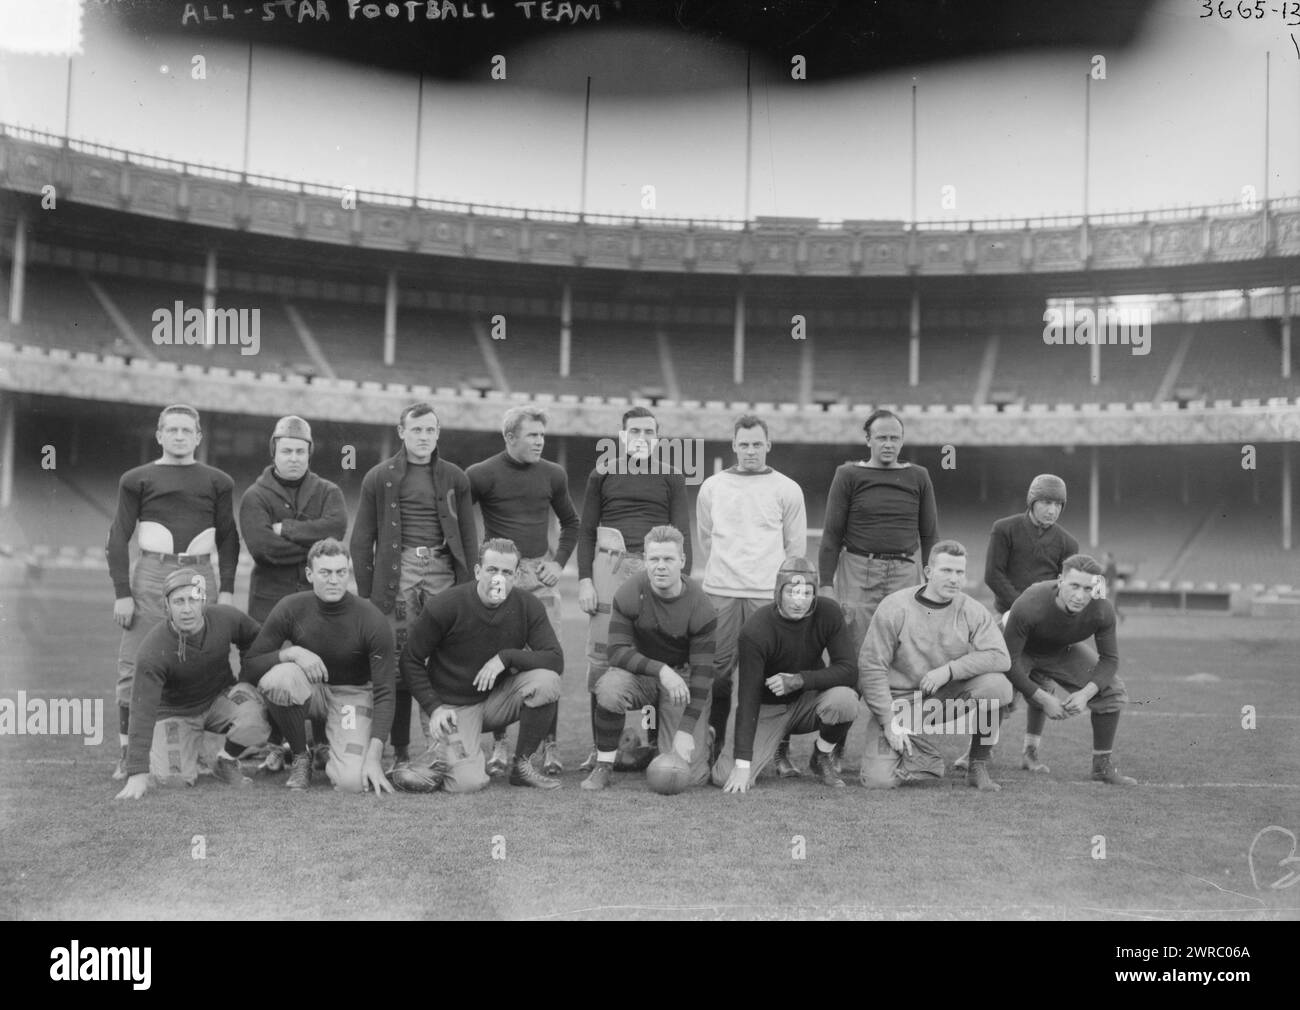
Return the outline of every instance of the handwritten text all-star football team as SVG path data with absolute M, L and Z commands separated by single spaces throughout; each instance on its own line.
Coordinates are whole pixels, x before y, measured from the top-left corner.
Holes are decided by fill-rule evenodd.
M 831 479 L 819 555 L 808 559 L 805 502 L 801 486 L 766 463 L 772 444 L 764 418 L 745 414 L 733 422 L 734 464 L 704 480 L 697 497 L 693 543 L 685 476 L 665 460 L 653 411 L 635 406 L 623 414 L 615 459 L 602 458 L 588 478 L 579 515 L 563 468 L 543 457 L 548 417 L 537 406 L 513 405 L 502 418 L 503 451 L 463 469 L 439 455 L 440 419 L 432 405 L 416 402 L 399 413 L 400 448 L 367 472 L 351 524 L 340 487 L 312 471 L 313 432 L 307 419 L 286 415 L 270 431 L 270 463 L 237 500 L 230 476 L 195 459 L 204 432 L 198 411 L 182 403 L 164 407 L 158 419 L 159 458 L 122 475 L 107 551 L 121 641 L 118 662 L 120 799 L 143 797 L 153 786 L 194 783 L 203 770 L 230 787 L 268 787 L 309 788 L 315 771 L 341 792 L 474 792 L 501 776 L 512 786 L 552 790 L 562 786 L 561 745 L 584 752 L 580 789 L 597 794 L 651 764 L 670 764 L 693 785 L 746 794 L 767 770 L 787 779 L 808 775 L 820 788 L 843 789 L 843 746 L 856 719 L 866 720 L 859 783 L 880 790 L 944 778 L 939 738 L 956 733 L 970 742 L 953 769 L 984 794 L 1001 790 L 990 773 L 1000 725 L 1017 706 L 1027 709 L 1021 768 L 1049 775 L 1041 750 L 1046 722 L 1089 713 L 1093 737 L 1091 779 L 1132 786 L 1111 758 L 1126 691 L 1119 677 L 1115 616 L 1102 567 L 1057 523 L 1067 500 L 1064 480 L 1044 473 L 1029 484 L 1025 511 L 993 522 L 984 573 L 997 613 L 966 595 L 967 549 L 941 536 L 933 486 L 926 468 L 901 459 L 905 423 L 893 412 L 877 409 L 863 422 L 868 458 L 840 465 Z M 591 739 L 557 740 L 557 714 L 566 662 L 559 639 L 561 571 L 577 551 L 578 607 L 588 618 L 586 673 Z M 254 560 L 247 614 L 232 604 L 241 539 Z M 815 734 L 806 774 L 788 756 L 792 734 Z M 413 703 L 417 705 L 424 748 L 411 746 Z M 702 580 L 690 576 L 695 552 L 707 554 Z M 229 659 L 232 644 L 241 654 L 237 677 Z

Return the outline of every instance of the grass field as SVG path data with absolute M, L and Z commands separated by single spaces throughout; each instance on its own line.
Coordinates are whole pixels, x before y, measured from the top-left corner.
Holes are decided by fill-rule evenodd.
M 203 777 L 193 789 L 152 790 L 140 803 L 116 803 L 110 774 L 117 752 L 112 690 L 117 638 L 103 575 L 57 579 L 37 588 L 0 587 L 0 695 L 103 697 L 108 725 L 100 747 L 67 737 L 0 736 L 0 916 L 12 918 L 441 918 L 1294 919 L 1300 917 L 1300 886 L 1275 889 L 1289 845 L 1284 831 L 1266 832 L 1254 847 L 1255 882 L 1248 859 L 1256 834 L 1271 824 L 1300 834 L 1300 627 L 1246 619 L 1133 616 L 1120 628 L 1122 671 L 1133 703 L 1121 722 L 1116 758 L 1141 784 L 1127 791 L 1088 782 L 1090 735 L 1086 719 L 1049 724 L 1044 753 L 1052 775 L 1032 778 L 1017 767 L 1024 715 L 1014 716 L 993 763 L 1002 793 L 980 796 L 959 779 L 883 794 L 856 785 L 833 794 L 808 781 L 763 780 L 748 796 L 730 796 L 710 787 L 661 798 L 630 774 L 602 795 L 584 794 L 576 767 L 588 745 L 588 710 L 581 671 L 584 625 L 576 616 L 566 621 L 563 643 L 569 660 L 561 712 L 564 788 L 547 794 L 496 783 L 476 796 L 346 796 L 332 792 L 322 774 L 307 794 L 288 793 L 281 773 L 237 794 Z M 850 737 L 848 763 L 855 772 L 863 734 L 859 723 Z M 795 760 L 805 766 L 812 738 L 795 739 Z M 1257 728 L 1242 728 L 1244 705 L 1255 706 Z M 962 745 L 955 737 L 945 747 L 951 759 Z

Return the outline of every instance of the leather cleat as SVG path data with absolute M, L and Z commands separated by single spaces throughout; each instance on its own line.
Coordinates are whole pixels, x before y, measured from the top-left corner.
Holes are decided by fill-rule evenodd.
M 774 761 L 775 769 L 779 777 L 783 779 L 801 777 L 802 773 L 791 761 L 789 757 L 789 746 L 788 741 L 782 741 L 779 745 Z
M 611 785 L 614 766 L 613 763 L 598 760 L 594 766 L 589 776 L 581 784 L 581 789 L 591 791 L 597 791 L 605 789 Z
M 555 740 L 546 740 L 542 746 L 542 772 L 548 776 L 556 776 L 562 773 L 564 769 L 559 753 L 558 745 Z
M 966 775 L 966 784 L 983 792 L 1001 792 L 1001 786 L 992 780 L 989 775 L 986 760 L 974 760 L 969 762 L 969 766 Z
M 1025 747 L 1022 753 L 1022 758 L 1021 765 L 1023 769 L 1035 773 L 1046 774 L 1050 771 L 1049 766 L 1042 762 L 1039 758 L 1038 750 L 1037 746 L 1030 745 Z
M 516 758 L 510 765 L 509 784 L 516 786 L 522 786 L 550 790 L 558 788 L 562 785 L 559 780 L 545 775 L 541 772 L 526 758 Z
M 112 775 L 112 779 L 116 781 L 122 781 L 129 777 L 126 770 L 127 750 L 127 746 L 122 746 L 119 757 Z
M 1094 758 L 1091 776 L 1092 780 L 1120 786 L 1135 786 L 1138 781 L 1134 778 L 1122 775 L 1107 755 L 1100 759 Z
M 291 789 L 305 789 L 309 787 L 311 781 L 312 765 L 312 756 L 307 750 L 299 754 L 294 755 L 289 776 L 285 786 Z
M 843 740 L 835 745 L 830 757 L 831 766 L 836 775 L 842 775 L 843 769 L 843 759 L 845 748 L 845 744 Z
M 258 772 L 265 774 L 274 774 L 284 770 L 291 761 L 291 753 L 286 745 L 278 745 L 272 744 L 258 766 Z
M 844 788 L 846 784 L 834 768 L 832 755 L 824 753 L 814 745 L 809 767 L 811 772 L 820 779 L 823 785 L 832 788 Z
M 486 771 L 491 776 L 496 777 L 505 773 L 510 765 L 507 743 L 504 738 L 494 741 L 493 749 L 490 757 L 486 764 Z
M 243 774 L 238 760 L 224 753 L 220 753 L 212 764 L 212 774 L 215 779 L 225 785 L 231 785 L 241 787 L 252 785 L 252 780 Z
M 579 771 L 589 772 L 595 767 L 598 760 L 598 751 L 593 747 L 588 755 L 578 767 Z

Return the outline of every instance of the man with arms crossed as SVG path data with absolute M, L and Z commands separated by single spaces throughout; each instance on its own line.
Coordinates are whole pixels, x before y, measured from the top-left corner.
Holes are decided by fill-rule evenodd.
M 580 522 L 569 495 L 566 473 L 560 465 L 542 458 L 548 417 L 542 409 L 515 405 L 506 411 L 502 424 L 505 451 L 467 468 L 472 498 L 479 506 L 484 522 L 484 539 L 510 539 L 522 552 L 513 589 L 530 593 L 542 601 L 557 639 L 560 633 L 560 575 L 576 544 Z M 563 770 L 556 742 L 556 724 L 552 722 L 543 744 L 542 769 L 546 775 L 559 775 Z M 505 773 L 508 763 L 504 727 L 496 730 L 493 753 L 486 767 L 490 776 Z M 560 522 L 560 539 L 553 555 L 549 543 L 549 522 L 552 512 Z
M 166 576 L 162 593 L 167 619 L 149 631 L 138 653 L 131 701 L 130 738 L 126 761 L 127 781 L 116 799 L 139 799 L 151 784 L 183 783 L 191 786 L 198 777 L 198 760 L 206 731 L 227 735 L 225 745 L 212 766 L 213 777 L 223 784 L 245 786 L 252 783 L 240 770 L 238 758 L 246 749 L 263 745 L 269 737 L 270 726 L 260 694 L 247 684 L 235 683 L 228 655 L 232 644 L 244 654 L 259 633 L 258 623 L 230 605 L 206 606 L 206 579 L 194 569 L 179 569 Z
M 673 752 L 690 765 L 692 785 L 705 784 L 710 774 L 706 736 L 712 681 L 715 674 L 714 637 L 717 617 L 699 585 L 681 574 L 684 566 L 684 537 L 675 527 L 665 526 L 651 529 L 644 535 L 645 570 L 626 581 L 616 592 L 612 606 L 609 634 L 609 667 L 596 683 L 596 737 L 598 760 L 582 788 L 593 792 L 610 786 L 617 747 L 627 711 L 654 707 L 660 753 Z
M 755 415 L 743 415 L 734 422 L 732 448 L 736 455 L 735 465 L 709 477 L 701 486 L 697 502 L 697 519 L 701 549 L 709 554 L 702 586 L 717 615 L 716 649 L 717 675 L 713 681 L 710 719 L 713 741 L 711 760 L 715 762 L 724 745 L 731 704 L 737 639 L 745 622 L 770 601 L 775 574 L 787 557 L 803 557 L 807 544 L 807 523 L 803 491 L 794 481 L 765 464 L 771 444 L 766 423 Z M 783 747 L 777 754 L 778 768 L 789 760 Z
M 256 622 L 264 622 L 279 598 L 311 588 L 306 576 L 307 552 L 316 541 L 330 537 L 343 539 L 347 526 L 347 511 L 340 487 L 308 469 L 313 448 L 311 427 L 299 416 L 289 415 L 278 419 L 269 442 L 273 461 L 242 496 L 239 507 L 239 531 L 255 563 L 251 577 L 248 613 Z M 275 773 L 283 769 L 286 754 L 275 733 L 277 746 L 270 748 L 260 768 Z M 324 762 L 324 727 L 321 723 L 313 731 L 320 759 Z
M 645 407 L 632 407 L 622 415 L 615 464 L 599 463 L 587 479 L 577 551 L 579 575 L 578 607 L 590 616 L 587 649 L 587 687 L 591 697 L 593 750 L 579 768 L 590 772 L 598 756 L 594 748 L 596 711 L 595 684 L 608 668 L 608 641 L 610 609 L 615 591 L 629 578 L 644 569 L 643 546 L 645 532 L 657 526 L 671 525 L 682 533 L 685 558 L 682 575 L 690 575 L 692 563 L 689 508 L 684 475 L 665 466 L 657 448 L 658 421 Z M 654 741 L 658 728 L 649 733 Z
M 181 568 L 193 568 L 204 576 L 207 599 L 215 595 L 219 604 L 231 605 L 240 544 L 233 514 L 233 481 L 225 472 L 196 461 L 195 452 L 203 438 L 198 411 L 181 403 L 162 409 L 155 437 L 163 452 L 159 460 L 129 470 L 120 480 L 116 515 L 109 532 L 106 554 L 115 592 L 114 619 L 123 630 L 119 649 L 116 699 L 118 704 L 120 756 L 113 779 L 125 779 L 132 684 L 137 654 L 146 634 L 167 616 L 161 606 L 166 577 Z M 129 541 L 137 533 L 140 556 L 132 572 L 130 568 Z M 219 587 L 213 576 L 210 556 L 215 550 L 219 560 Z
M 920 720 L 901 718 L 909 707 L 915 710 L 924 700 L 973 702 L 966 723 L 978 705 L 978 727 L 988 727 L 987 735 L 973 732 L 967 783 L 985 792 L 1001 790 L 988 776 L 987 762 L 992 744 L 996 741 L 1000 709 L 1010 703 L 1013 689 L 1004 672 L 1012 665 L 1002 635 L 987 609 L 962 592 L 966 575 L 966 549 L 955 540 L 942 540 L 933 545 L 925 571 L 928 582 L 888 594 L 876 609 L 859 657 L 859 689 L 872 714 L 867 725 L 867 743 L 861 769 L 861 784 L 870 788 L 893 788 L 903 784 L 943 778 L 944 762 L 935 743 L 910 731 Z
M 477 535 L 469 483 L 463 470 L 439 456 L 440 421 L 431 404 L 415 403 L 402 410 L 397 430 L 403 444 L 393 456 L 372 468 L 364 477 L 350 545 L 359 597 L 372 601 L 390 620 L 400 653 L 410 625 L 430 598 L 456 584 L 469 582 Z M 392 728 L 395 767 L 409 761 L 411 693 L 398 677 Z
M 519 723 L 517 746 L 510 768 L 509 784 L 550 790 L 560 787 L 561 782 L 538 771 L 530 761 L 552 724 L 560 693 L 563 652 L 541 601 L 533 593 L 515 590 L 521 552 L 509 539 L 484 540 L 474 582 L 458 586 L 432 599 L 414 624 L 400 658 L 403 674 L 428 720 L 436 743 L 429 756 L 393 774 L 402 786 L 425 792 L 439 783 L 449 792 L 473 792 L 487 787 L 489 780 L 479 742 L 480 733 Z M 449 736 L 457 732 L 466 755 L 458 755 Z
M 774 602 L 757 610 L 738 635 L 739 683 L 734 739 L 712 768 L 712 779 L 727 792 L 747 792 L 766 764 L 772 760 L 783 737 L 791 733 L 818 733 L 809 768 L 827 787 L 844 788 L 845 782 L 832 768 L 830 756 L 836 745 L 845 739 L 858 712 L 857 669 L 850 639 L 837 601 L 816 596 L 817 570 L 804 557 L 787 558 L 776 574 Z
M 1092 779 L 1114 785 L 1136 785 L 1136 779 L 1120 774 L 1111 757 L 1120 714 L 1127 701 L 1126 688 L 1117 675 L 1118 659 L 1114 609 L 1104 595 L 1104 574 L 1101 565 L 1089 555 L 1077 554 L 1065 559 L 1059 579 L 1033 584 L 1020 595 L 1005 618 L 1005 640 L 1011 659 L 1010 680 L 1029 702 L 1023 757 L 1024 768 L 1046 774 L 1050 769 L 1038 758 L 1041 737 L 1047 718 L 1062 719 L 1090 710 L 1093 734 Z M 1092 637 L 1095 649 L 1086 643 Z
M 324 720 L 329 751 L 325 772 L 337 790 L 357 793 L 372 789 L 377 793 L 393 791 L 380 766 L 383 750 L 393 719 L 396 658 L 391 627 L 373 603 L 347 591 L 352 566 L 347 548 L 339 540 L 326 539 L 314 544 L 307 556 L 307 574 L 312 590 L 287 596 L 275 605 L 241 668 L 241 680 L 257 686 L 267 699 L 271 717 L 291 748 L 292 766 L 286 786 L 303 790 L 310 785 L 312 765 L 306 746 L 305 719 Z

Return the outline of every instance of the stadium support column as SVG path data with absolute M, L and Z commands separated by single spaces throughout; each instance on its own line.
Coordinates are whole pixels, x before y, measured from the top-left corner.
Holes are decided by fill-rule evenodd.
M 217 282 L 217 254 L 215 248 L 209 248 L 206 253 L 205 264 L 203 306 L 206 331 L 205 349 L 210 352 L 215 348 L 216 334 L 215 323 L 216 301 L 218 287 Z
M 396 325 L 397 309 L 397 278 L 395 268 L 388 270 L 386 292 L 383 343 L 383 362 L 385 366 L 392 367 L 395 362 Z
M 11 267 L 9 323 L 16 326 L 22 322 L 23 301 L 25 289 L 26 246 L 27 224 L 26 216 L 20 212 L 17 217 L 15 226 L 13 259 Z
M 15 410 L 14 406 L 15 394 L 11 393 L 0 394 L 0 509 L 8 509 L 12 501 L 14 466 L 15 422 Z
M 734 327 L 733 362 L 733 384 L 742 385 L 744 381 L 745 314 L 746 310 L 745 291 L 742 287 L 737 289 L 735 305 Z
M 1283 550 L 1289 551 L 1293 548 L 1292 529 L 1292 510 L 1293 506 L 1292 489 L 1292 467 L 1291 463 L 1292 449 L 1291 443 L 1285 442 L 1281 444 L 1282 457 L 1281 480 L 1282 545 Z
M 560 342 L 559 375 L 562 379 L 570 376 L 571 366 L 572 320 L 572 289 L 570 281 L 565 281 L 562 288 L 561 297 Z
M 920 316 L 919 284 L 914 283 L 911 300 L 909 323 L 909 387 L 915 387 L 919 385 Z
M 1094 325 L 1092 342 L 1090 346 L 1090 382 L 1092 386 L 1098 386 L 1100 382 L 1100 366 L 1101 362 L 1100 347 L 1102 336 L 1102 328 L 1101 305 L 1100 300 L 1094 298 L 1093 306 Z
M 1287 310 L 1288 314 L 1283 316 L 1281 323 L 1281 354 L 1280 373 L 1282 378 L 1291 378 L 1291 317 L 1289 313 L 1289 297 L 1287 300 L 1288 306 Z
M 1097 548 L 1099 543 L 1099 508 L 1100 496 L 1099 463 L 1099 448 L 1094 446 L 1090 448 L 1089 479 L 1089 546 L 1093 549 Z

